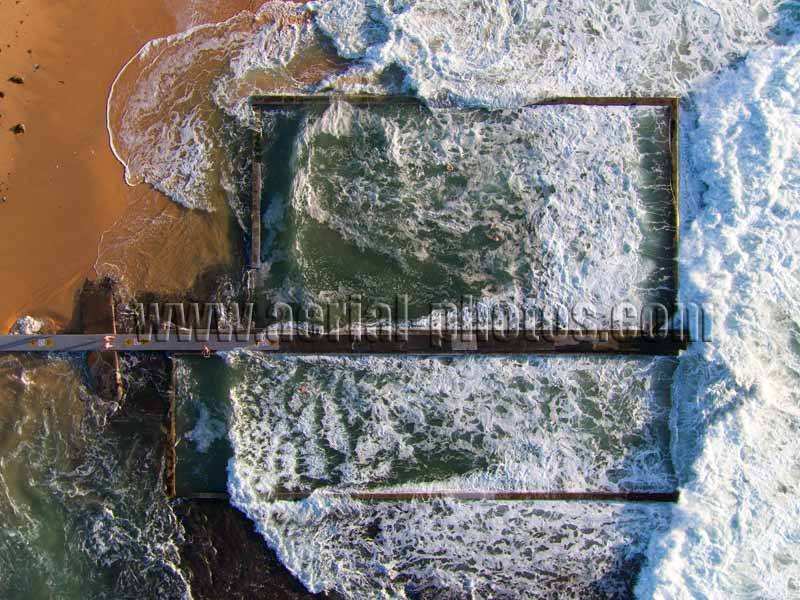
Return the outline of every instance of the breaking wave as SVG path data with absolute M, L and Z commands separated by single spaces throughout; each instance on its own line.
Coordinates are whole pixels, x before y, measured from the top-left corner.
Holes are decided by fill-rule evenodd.
M 687 104 L 689 123 L 681 136 L 686 148 L 680 258 L 682 266 L 681 297 L 713 308 L 714 338 L 710 344 L 696 344 L 681 357 L 673 389 L 673 457 L 682 486 L 682 499 L 669 535 L 653 543 L 653 566 L 639 584 L 642 597 L 748 597 L 793 598 L 800 594 L 800 564 L 794 549 L 800 539 L 800 503 L 795 492 L 800 484 L 800 469 L 798 465 L 800 418 L 800 269 L 797 253 L 800 231 L 800 40 L 796 37 L 787 44 L 756 52 L 694 93 Z

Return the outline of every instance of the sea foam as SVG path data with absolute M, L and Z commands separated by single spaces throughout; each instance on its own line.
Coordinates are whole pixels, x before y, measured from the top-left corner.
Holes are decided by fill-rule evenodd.
M 627 594 L 652 532 L 665 533 L 670 512 L 667 505 L 511 501 L 357 502 L 329 494 L 349 490 L 408 491 L 576 491 L 672 491 L 675 485 L 668 445 L 669 383 L 674 363 L 670 358 L 508 358 L 318 357 L 272 358 L 241 352 L 226 356 L 232 371 L 232 418 L 228 429 L 235 455 L 228 468 L 231 502 L 252 518 L 285 565 L 313 591 L 334 589 L 351 597 L 403 597 L 420 593 L 431 598 L 501 596 Z M 280 490 L 310 493 L 306 500 L 286 502 L 272 498 Z
M 653 542 L 651 568 L 641 577 L 639 596 L 666 598 L 703 597 L 793 598 L 800 594 L 800 565 L 795 551 L 800 540 L 800 503 L 796 494 L 800 481 L 798 430 L 800 426 L 800 317 L 800 103 L 800 36 L 783 45 L 754 53 L 695 92 L 687 103 L 687 126 L 682 133 L 684 161 L 681 244 L 681 299 L 701 303 L 713 309 L 714 334 L 711 343 L 695 344 L 681 357 L 673 389 L 673 459 L 684 489 L 670 534 Z
M 255 13 L 244 11 L 221 23 L 201 24 L 175 35 L 148 42 L 123 68 L 112 85 L 107 106 L 107 124 L 112 150 L 125 167 L 125 180 L 130 185 L 147 182 L 179 203 L 190 208 L 212 210 L 228 199 L 233 163 L 228 155 L 230 140 L 226 133 L 226 117 L 234 114 L 245 120 L 252 117 L 246 104 L 247 98 L 265 88 L 289 92 L 299 90 L 288 63 L 302 49 L 313 48 L 316 37 L 304 10 L 291 3 L 277 2 L 266 5 Z
M 255 124 L 246 97 L 261 93 L 307 93 L 319 90 L 362 91 L 415 91 L 433 106 L 438 103 L 512 108 L 544 97 L 557 95 L 678 94 L 690 91 L 692 82 L 718 69 L 749 48 L 768 43 L 770 31 L 778 21 L 777 0 L 753 2 L 612 2 L 478 3 L 449 0 L 422 3 L 348 2 L 315 2 L 305 7 L 283 2 L 268 2 L 255 12 L 244 11 L 223 22 L 199 24 L 177 34 L 149 42 L 122 68 L 109 93 L 107 123 L 112 149 L 125 168 L 126 181 L 132 185 L 146 181 L 186 207 L 212 209 L 226 198 L 232 174 L 226 171 L 224 124 L 226 117 L 247 127 Z M 332 57 L 322 34 L 327 34 L 343 57 L 350 59 L 349 67 Z M 404 77 L 400 84 L 387 83 L 386 73 L 399 66 Z

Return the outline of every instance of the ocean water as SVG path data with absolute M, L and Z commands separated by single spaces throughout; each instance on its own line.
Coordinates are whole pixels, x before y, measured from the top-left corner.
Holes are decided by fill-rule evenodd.
M 109 140 L 131 183 L 147 182 L 187 207 L 207 211 L 235 201 L 244 166 L 229 159 L 232 135 L 256 123 L 245 99 L 253 93 L 355 91 L 416 93 L 442 116 L 455 108 L 519 110 L 526 103 L 552 95 L 681 94 L 680 300 L 706 304 L 714 322 L 711 340 L 694 344 L 677 360 L 669 403 L 662 398 L 660 362 L 587 365 L 585 361 L 466 360 L 449 366 L 435 358 L 414 367 L 392 359 L 344 362 L 302 359 L 279 364 L 244 355 L 228 356 L 232 384 L 230 492 L 286 564 L 311 589 L 337 588 L 354 597 L 520 597 L 612 595 L 667 598 L 791 598 L 800 596 L 798 468 L 800 329 L 798 110 L 799 7 L 796 2 L 713 0 L 551 2 L 381 1 L 313 2 L 306 6 L 273 3 L 148 44 L 123 68 L 108 97 Z M 5 415 L 3 419 L 0 580 L 3 595 L 81 597 L 89 585 L 96 596 L 181 597 L 186 583 L 174 564 L 179 529 L 153 478 L 139 479 L 153 467 L 152 449 L 108 427 L 112 407 L 87 391 L 74 364 L 60 358 L 41 363 L 17 356 L 2 363 Z M 325 488 L 429 486 L 443 482 L 455 487 L 536 485 L 679 486 L 682 496 L 677 506 L 501 502 L 359 503 L 324 496 Z M 399 261 L 442 256 L 440 235 L 425 228 L 443 216 L 427 206 L 428 213 L 399 235 L 419 241 Z M 331 207 L 321 193 L 308 216 L 358 240 L 352 206 Z M 612 244 L 630 239 L 630 220 L 609 218 L 598 235 Z M 634 117 L 611 111 L 591 118 L 616 120 L 609 143 L 636 129 Z M 609 290 L 634 290 L 640 273 L 621 268 L 609 281 Z M 572 202 L 568 226 L 590 223 L 597 205 Z M 575 116 L 543 125 L 548 133 L 594 129 Z M 269 494 L 279 487 L 313 492 L 305 502 L 276 502 Z M 486 215 L 462 210 L 449 226 L 486 225 Z M 209 420 L 189 441 L 200 446 L 220 429 Z M 298 179 L 311 188 L 325 165 L 315 162 Z M 548 231 L 548 244 L 566 244 L 569 232 Z M 500 252 L 500 273 L 520 263 Z M 570 143 L 546 139 L 543 155 Z M 590 198 L 587 182 L 565 178 Z M 470 276 L 485 274 L 486 263 L 477 262 Z M 624 143 L 617 159 L 631 160 Z M 608 180 L 616 192 L 622 177 Z M 311 281 L 313 292 L 329 285 Z
M 233 49 L 211 87 L 219 111 L 247 124 L 253 121 L 243 100 L 249 93 L 292 91 L 415 91 L 433 106 L 511 108 L 550 95 L 682 94 L 681 301 L 709 303 L 715 325 L 713 341 L 695 345 L 680 359 L 673 383 L 671 463 L 683 494 L 681 503 L 671 511 L 669 528 L 655 528 L 637 590 L 642 597 L 714 597 L 722 594 L 749 597 L 789 597 L 797 592 L 797 565 L 789 548 L 797 541 L 796 460 L 797 399 L 793 388 L 797 375 L 797 269 L 793 251 L 797 244 L 796 79 L 795 7 L 793 3 L 711 2 L 470 3 L 441 1 L 432 3 L 348 2 L 313 4 L 314 22 L 287 28 L 261 27 L 244 42 L 227 43 L 231 23 L 214 26 L 217 45 Z M 296 508 L 264 499 L 276 483 L 300 485 L 310 474 L 328 473 L 323 450 L 296 446 L 316 431 L 311 425 L 272 457 L 241 455 L 232 464 L 232 472 L 257 477 L 231 477 L 231 487 L 238 504 L 252 515 L 272 546 L 284 549 L 285 559 L 308 586 L 318 589 L 336 584 L 324 569 L 349 567 L 330 555 L 327 545 L 295 547 L 292 540 L 309 531 L 329 530 L 329 498 L 308 501 L 308 521 L 297 523 Z M 348 67 L 304 84 L 279 78 L 306 48 L 320 48 L 314 26 L 325 33 Z M 204 29 L 159 43 L 184 49 L 187 54 L 149 62 L 152 72 L 172 76 L 193 67 Z M 267 401 L 278 374 L 264 368 L 265 388 L 247 379 L 233 389 Z M 126 142 L 143 165 L 165 165 L 136 134 Z M 353 533 L 353 572 L 366 555 L 374 566 L 376 545 Z M 334 222 L 341 232 L 354 221 L 315 205 L 317 221 Z M 301 14 L 308 9 L 266 4 L 254 18 L 255 23 L 277 13 Z M 386 589 L 386 573 L 355 582 L 349 591 Z M 428 509 L 468 520 L 475 507 L 458 505 Z M 404 565 L 396 593 L 411 579 L 417 588 L 425 578 Z M 203 145 L 195 145 L 196 156 L 188 157 L 194 173 L 203 174 Z M 349 466 L 347 483 L 366 475 L 341 455 L 337 464 Z M 331 424 L 329 445 L 348 444 Z M 245 429 L 250 419 L 232 430 L 233 445 Z M 398 506 L 403 522 L 417 513 Z M 156 172 L 142 179 L 163 186 Z M 270 413 L 277 428 L 290 426 Z M 186 203 L 180 185 L 173 198 Z M 440 515 L 424 524 L 448 522 Z M 543 595 L 548 587 L 524 589 Z M 612 227 L 603 235 L 625 235 Z M 466 453 L 467 467 L 479 459 Z M 268 44 L 284 35 L 280 48 Z
M 730 596 L 754 598 L 791 598 L 800 596 L 800 564 L 795 550 L 800 539 L 800 503 L 796 493 L 800 480 L 798 433 L 800 426 L 800 320 L 800 263 L 797 255 L 800 239 L 800 36 L 784 44 L 755 52 L 695 90 L 685 103 L 689 126 L 683 130 L 684 162 L 680 258 L 682 266 L 681 298 L 713 306 L 714 336 L 709 344 L 695 344 L 680 359 L 673 387 L 673 458 L 682 486 L 682 501 L 675 511 L 670 535 L 654 538 L 650 566 L 640 579 L 640 596 L 665 598 Z
M 187 582 L 178 567 L 178 543 L 182 530 L 164 495 L 161 480 L 161 420 L 100 397 L 91 390 L 84 375 L 83 356 L 46 358 L 22 355 L 0 357 L 0 565 L 0 597 L 7 599 L 47 598 L 70 599 L 97 598 L 189 598 Z M 139 375 L 131 391 L 144 383 Z
M 221 23 L 203 23 L 171 37 L 151 41 L 140 50 L 119 73 L 109 92 L 107 122 L 112 150 L 125 167 L 125 180 L 131 185 L 147 182 L 186 207 L 212 210 L 235 198 L 236 181 L 242 177 L 229 155 L 231 136 L 227 135 L 226 117 L 244 118 L 252 124 L 252 115 L 247 115 L 246 100 L 252 94 L 264 89 L 295 91 L 304 85 L 303 77 L 322 76 L 333 68 L 326 65 L 331 59 L 329 44 L 312 24 L 306 11 L 295 4 L 279 2 L 255 14 L 244 11 Z M 305 56 L 302 61 L 295 58 L 302 52 Z

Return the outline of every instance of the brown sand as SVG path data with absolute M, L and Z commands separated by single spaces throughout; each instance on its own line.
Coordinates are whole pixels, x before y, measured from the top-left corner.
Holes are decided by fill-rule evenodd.
M 124 211 L 130 191 L 121 180 L 121 167 L 109 150 L 105 126 L 105 103 L 108 89 L 121 65 L 151 37 L 168 34 L 175 27 L 174 20 L 158 2 L 129 3 L 97 1 L 95 10 L 86 10 L 83 1 L 53 3 L 46 0 L 0 0 L 0 40 L 4 41 L 0 62 L 0 88 L 6 93 L 0 104 L 2 130 L 0 136 L 2 195 L 8 198 L 0 207 L 0 331 L 5 332 L 16 318 L 25 314 L 48 316 L 63 324 L 71 319 L 76 291 L 93 266 L 101 233 L 112 225 Z M 16 122 L 25 122 L 27 133 L 16 136 L 7 130 Z M 4 80 L 15 73 L 25 77 L 25 85 L 14 85 Z
M 64 328 L 73 320 L 77 292 L 85 278 L 94 278 L 99 243 L 106 231 L 102 257 L 112 261 L 125 254 L 125 263 L 102 271 L 122 274 L 131 288 L 172 294 L 191 287 L 202 274 L 229 265 L 235 258 L 239 237 L 226 210 L 207 215 L 182 209 L 145 185 L 132 188 L 124 185 L 122 168 L 109 148 L 106 126 L 106 102 L 110 86 L 122 66 L 150 39 L 168 35 L 195 23 L 220 21 L 243 9 L 257 9 L 260 1 L 240 0 L 212 3 L 189 0 L 91 0 L 0 0 L 0 89 L 5 95 L 0 101 L 0 196 L 7 200 L 0 204 L 0 332 L 5 333 L 17 318 L 27 314 L 51 318 Z M 125 239 L 125 230 L 141 233 L 123 249 L 107 248 L 109 240 Z M 8 129 L 23 121 L 26 133 L 16 136 Z M 14 74 L 25 77 L 23 86 L 5 81 Z

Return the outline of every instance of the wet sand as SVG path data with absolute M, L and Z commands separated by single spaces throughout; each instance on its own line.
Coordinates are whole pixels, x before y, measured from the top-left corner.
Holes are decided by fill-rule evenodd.
M 130 290 L 180 294 L 192 288 L 202 276 L 224 271 L 239 258 L 241 235 L 227 210 L 205 213 L 186 210 L 144 184 L 131 188 L 124 183 L 123 168 L 110 150 L 106 126 L 106 102 L 111 84 L 124 64 L 147 42 L 201 22 L 221 21 L 243 9 L 257 9 L 261 2 L 234 1 L 196 9 L 190 0 L 61 0 L 0 0 L 0 146 L 0 247 L 0 332 L 6 333 L 16 319 L 26 314 L 52 319 L 57 327 L 74 327 L 79 320 L 78 299 L 84 280 L 104 271 L 123 277 Z M 311 597 L 278 561 L 244 517 L 224 504 L 208 509 L 184 503 L 180 527 L 189 532 L 180 549 L 180 567 L 191 582 L 196 597 L 248 597 L 256 592 L 267 597 Z M 68 364 L 7 356 L 0 377 L 0 426 L 18 433 L 0 440 L 0 454 L 9 457 L 24 447 L 47 466 L 48 457 L 40 458 L 39 427 L 57 434 L 60 461 L 72 460 L 66 443 L 81 442 L 93 405 L 82 393 L 81 381 Z M 137 501 L 148 507 L 144 523 L 171 538 L 175 527 L 159 487 L 152 486 L 161 458 L 149 451 L 160 443 L 163 393 L 129 397 L 116 420 L 112 418 L 101 434 L 113 452 L 118 449 L 128 458 L 122 470 L 131 476 L 133 494 L 103 489 L 102 497 L 121 500 L 115 510 L 125 515 L 125 527 L 138 524 Z M 0 595 L 6 597 L 4 583 L 43 596 L 55 589 L 66 596 L 80 596 L 105 587 L 105 581 L 86 581 L 79 572 L 83 554 L 67 555 L 69 535 L 76 535 L 63 521 L 62 495 L 51 492 L 52 474 L 29 490 L 34 477 L 29 463 L 10 461 L 0 478 L 21 506 L 31 498 L 34 525 L 54 534 L 37 537 L 30 556 L 44 556 L 56 565 L 54 573 L 30 575 L 0 579 Z M 44 404 L 31 404 L 24 377 L 34 378 L 32 366 L 42 368 L 42 383 L 32 396 Z M 116 585 L 124 585 L 132 560 L 114 562 Z M 84 489 L 76 498 L 69 494 L 69 514 L 82 514 Z M 14 565 L 33 561 L 26 552 L 6 557 Z M 27 130 L 15 136 L 8 128 L 22 121 Z M 91 482 L 100 488 L 106 483 L 89 468 Z M 58 464 L 56 473 L 70 473 L 75 464 Z M 151 578 L 165 586 L 171 579 L 156 572 Z M 21 86 L 5 80 L 16 74 L 25 78 Z M 147 550 L 149 539 L 132 550 Z M 29 526 L 20 515 L 19 532 Z M 131 440 L 131 451 L 118 440 Z M 134 458 L 134 448 L 148 459 Z M 100 379 L 91 388 L 102 391 Z M 168 562 L 171 555 L 157 556 Z
M 102 238 L 102 271 L 123 276 L 131 289 L 173 294 L 192 287 L 202 274 L 218 270 L 235 260 L 239 236 L 226 210 L 208 214 L 186 211 L 147 186 L 126 187 L 122 167 L 110 151 L 106 126 L 106 101 L 111 84 L 121 68 L 147 41 L 182 30 L 195 23 L 222 20 L 243 9 L 255 9 L 262 3 L 244 0 L 216 4 L 212 9 L 188 0 L 92 1 L 0 0 L 0 92 L 0 198 L 0 263 L 0 331 L 7 332 L 17 318 L 28 314 L 52 319 L 59 328 L 69 327 L 75 316 L 77 294 L 85 278 L 95 278 L 95 267 Z M 18 123 L 25 123 L 26 133 L 16 135 L 8 129 Z M 25 78 L 21 86 L 6 80 L 15 74 Z

